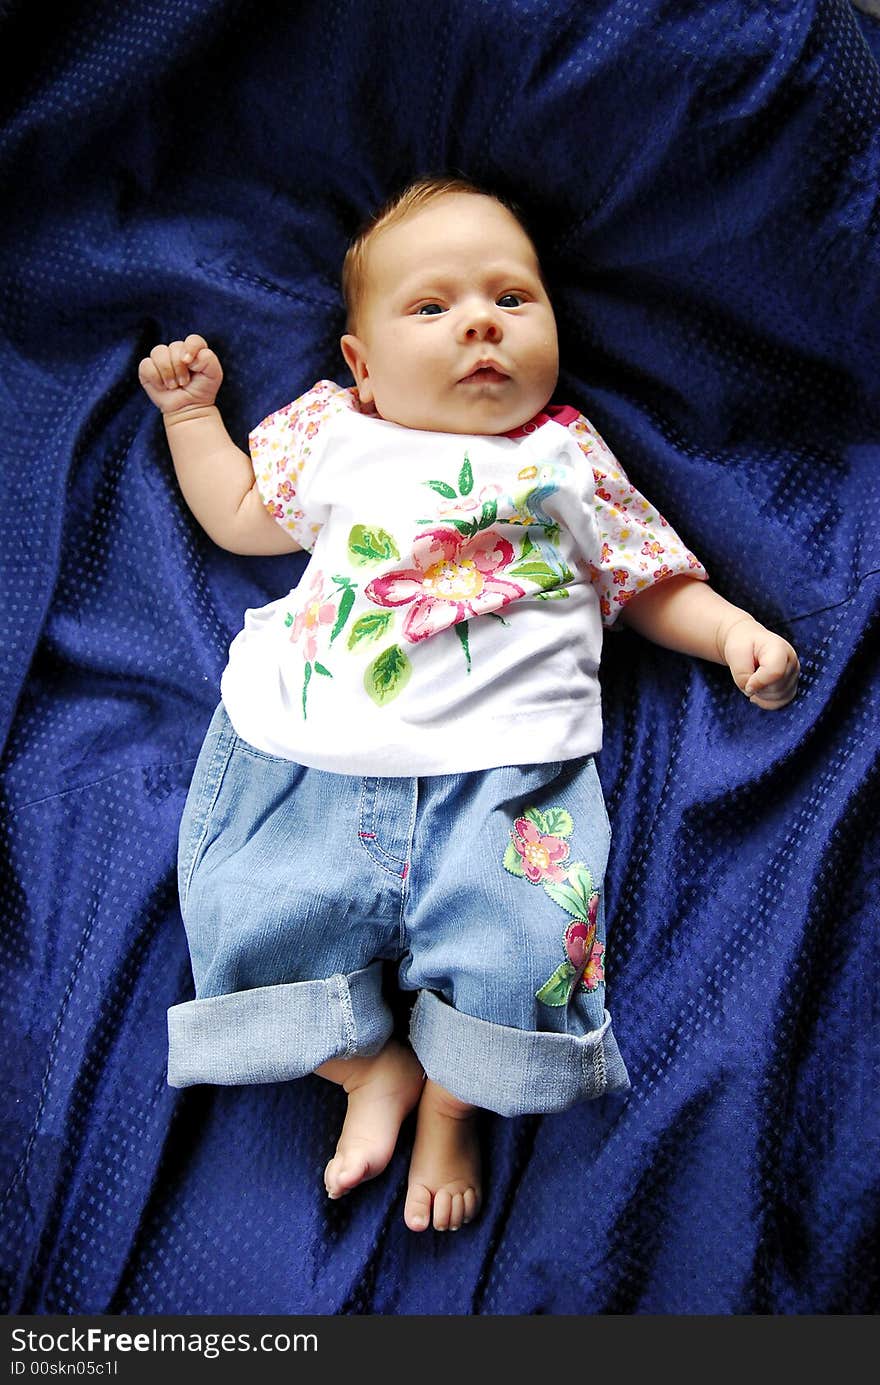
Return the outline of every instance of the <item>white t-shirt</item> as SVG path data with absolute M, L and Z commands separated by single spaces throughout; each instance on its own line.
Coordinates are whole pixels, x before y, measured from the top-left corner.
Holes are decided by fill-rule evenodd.
M 706 571 L 669 525 L 635 488 L 589 422 L 572 408 L 553 408 L 506 436 L 463 435 L 408 429 L 360 409 L 356 392 L 325 381 L 265 419 L 248 439 L 258 487 L 269 511 L 312 557 L 297 587 L 261 609 L 246 611 L 244 628 L 232 643 L 220 689 L 235 732 L 257 749 L 321 769 L 353 775 L 420 775 L 464 772 L 509 764 L 555 762 L 598 752 L 603 740 L 598 675 L 603 631 L 637 591 L 677 573 L 707 579 Z

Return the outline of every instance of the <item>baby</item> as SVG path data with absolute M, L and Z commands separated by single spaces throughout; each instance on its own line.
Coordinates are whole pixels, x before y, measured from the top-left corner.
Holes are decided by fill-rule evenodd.
M 347 1115 L 323 1182 L 335 1199 L 388 1166 L 404 1117 L 418 1106 L 404 1217 L 410 1230 L 456 1230 L 476 1216 L 482 1199 L 476 1110 L 509 1115 L 555 1111 L 630 1085 L 606 1009 L 603 881 L 611 837 L 594 759 L 602 744 L 598 672 L 603 628 L 619 620 L 668 648 L 727 665 L 737 686 L 758 708 L 780 708 L 794 697 L 800 666 L 793 647 L 711 589 L 703 566 L 628 479 L 594 427 L 573 408 L 549 405 L 559 374 L 556 324 L 534 244 L 515 209 L 462 179 L 420 181 L 381 211 L 350 246 L 342 275 L 349 317 L 341 345 L 355 388 L 321 382 L 252 431 L 249 457 L 230 440 L 214 402 L 223 372 L 201 335 L 155 347 L 138 369 L 145 392 L 162 413 L 178 481 L 188 506 L 214 542 L 238 555 L 314 551 L 298 587 L 246 616 L 222 677 L 221 696 L 196 765 L 180 831 L 179 884 L 197 997 L 169 1010 L 169 1083 L 284 1081 L 313 1071 L 345 1088 Z M 407 1043 L 396 1038 L 382 991 L 384 963 L 395 961 L 400 986 L 416 992 Z

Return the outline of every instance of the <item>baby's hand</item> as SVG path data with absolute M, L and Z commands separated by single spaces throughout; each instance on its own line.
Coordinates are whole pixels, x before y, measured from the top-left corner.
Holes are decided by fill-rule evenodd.
M 216 354 L 208 348 L 204 338 L 192 333 L 184 340 L 155 346 L 148 357 L 141 360 L 138 370 L 138 378 L 149 398 L 166 416 L 192 406 L 213 404 L 223 378 L 223 372 Z
M 723 656 L 731 670 L 735 682 L 752 703 L 764 709 L 778 709 L 790 702 L 795 695 L 800 669 L 797 653 L 786 640 L 768 630 L 749 616 L 733 622 L 723 642 Z

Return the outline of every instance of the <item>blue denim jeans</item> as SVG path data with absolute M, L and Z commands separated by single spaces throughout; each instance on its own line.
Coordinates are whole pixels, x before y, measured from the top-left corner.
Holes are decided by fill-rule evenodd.
M 301 1077 L 329 1059 L 378 1053 L 392 1032 L 392 1016 L 382 996 L 382 963 L 395 962 L 400 988 L 417 992 L 408 1038 L 427 1075 L 461 1099 L 505 1115 L 558 1111 L 630 1084 L 605 1007 L 603 877 L 611 838 L 608 820 L 593 758 L 428 777 L 356 777 L 313 769 L 257 750 L 236 735 L 220 702 L 199 755 L 180 828 L 178 869 L 181 906 L 190 949 L 197 998 L 169 1009 L 169 1084 L 266 1082 Z

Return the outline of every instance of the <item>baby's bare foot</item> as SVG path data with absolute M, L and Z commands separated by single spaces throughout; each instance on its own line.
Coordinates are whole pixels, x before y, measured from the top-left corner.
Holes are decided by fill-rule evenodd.
M 363 1181 L 373 1178 L 385 1169 L 393 1154 L 402 1121 L 418 1102 L 424 1083 L 423 1071 L 414 1053 L 394 1040 L 390 1040 L 376 1056 L 346 1060 L 332 1060 L 317 1070 L 320 1074 L 340 1083 L 348 1094 L 348 1107 L 334 1157 L 327 1164 L 324 1174 L 325 1186 L 330 1199 L 339 1198 Z
M 413 1231 L 423 1231 L 432 1223 L 435 1230 L 456 1230 L 476 1216 L 481 1204 L 480 1158 L 476 1126 L 477 1108 L 463 1103 L 429 1079 L 425 1083 L 418 1110 L 416 1134 L 409 1172 L 409 1182 L 404 1211 L 405 1224 Z

